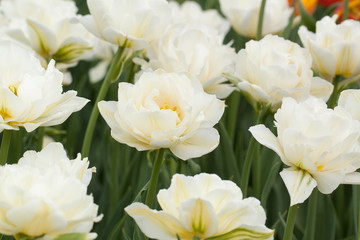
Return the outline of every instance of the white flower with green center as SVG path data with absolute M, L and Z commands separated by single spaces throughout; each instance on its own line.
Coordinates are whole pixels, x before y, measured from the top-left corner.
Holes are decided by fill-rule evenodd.
M 330 81 L 335 75 L 341 75 L 345 77 L 355 76 L 360 74 L 360 25 L 359 21 L 353 20 L 346 20 L 336 25 L 337 14 L 332 17 L 326 16 L 316 23 L 316 32 L 314 33 L 309 31 L 303 26 L 300 27 L 298 33 L 303 44 L 310 52 L 312 56 L 314 69 Z
M 203 239 L 214 240 L 237 239 L 259 239 L 266 240 L 273 239 L 273 231 L 269 229 L 265 226 L 266 217 L 265 212 L 257 199 L 251 197 L 243 199 L 242 193 L 239 187 L 234 183 L 230 181 L 220 179 L 216 174 L 210 174 L 202 173 L 193 177 L 176 174 L 173 177 L 169 188 L 160 190 L 157 196 L 161 211 L 153 210 L 141 203 L 134 203 L 124 209 L 135 221 L 145 235 L 151 238 L 161 240 L 175 240 L 180 239 L 184 240 Z
M 50 240 L 66 234 L 71 240 L 70 236 L 77 236 L 77 239 L 96 239 L 97 233 L 90 233 L 94 223 L 100 220 L 102 217 L 97 215 L 98 207 L 93 201 L 93 197 L 87 194 L 87 185 L 91 178 L 91 173 L 95 169 L 89 169 L 87 159 L 81 160 L 80 156 L 74 160 L 69 160 L 64 149 L 60 143 L 51 143 L 40 152 L 27 151 L 17 164 L 0 166 L 0 179 L 1 183 L 0 194 L 0 233 L 6 235 L 11 235 L 18 239 L 24 239 L 20 237 L 28 237 L 34 239 Z
M 76 96 L 76 91 L 69 91 L 62 94 L 62 88 L 63 74 L 54 67 L 55 63 L 52 59 L 46 69 L 41 66 L 40 62 L 34 55 L 34 53 L 14 43 L 8 42 L 0 42 L 0 78 L 0 131 L 7 129 L 16 130 L 20 127 L 24 127 L 29 133 L 40 126 L 51 126 L 63 123 L 73 112 L 78 111 L 89 101 Z
M 91 14 L 83 17 L 80 20 L 87 29 L 96 36 L 116 45 L 122 46 L 127 41 L 127 47 L 136 50 L 144 49 L 149 43 L 158 38 L 162 34 L 170 19 L 170 9 L 166 0 L 86 0 Z
M 280 174 L 289 192 L 292 205 L 304 202 L 310 195 L 313 189 L 317 187 L 319 191 L 325 194 L 330 194 L 341 184 L 360 184 L 360 173 L 355 172 L 360 166 L 360 145 L 358 140 L 360 136 L 360 122 L 353 119 L 351 115 L 342 107 L 337 107 L 334 109 L 328 109 L 324 101 L 311 96 L 305 101 L 297 103 L 293 98 L 284 98 L 282 105 L 275 115 L 275 124 L 277 128 L 277 137 L 267 128 L 263 125 L 257 125 L 250 128 L 250 132 L 258 142 L 276 152 L 280 157 L 283 163 L 290 167 L 283 170 Z
M 58 64 L 62 63 L 61 68 L 66 70 L 66 67 L 75 65 L 80 59 L 84 58 L 86 53 L 91 47 L 86 39 L 88 32 L 76 19 L 77 8 L 74 1 L 64 0 L 2 0 L 0 3 L 0 9 L 4 14 L 9 24 L 7 33 L 13 38 L 34 50 L 46 65 L 50 59 L 54 59 Z
M 143 73 L 135 84 L 123 83 L 119 83 L 118 97 L 118 101 L 101 101 L 98 105 L 101 114 L 111 129 L 111 134 L 113 138 L 119 142 L 124 143 L 135 148 L 140 151 L 154 149 L 165 148 L 169 148 L 172 153 L 178 157 L 184 160 L 201 156 L 208 153 L 216 148 L 219 143 L 219 134 L 213 126 L 219 121 L 224 111 L 225 105 L 223 101 L 217 99 L 215 95 L 211 95 L 204 92 L 198 80 L 183 73 L 167 73 L 161 70 L 153 72 L 147 72 Z

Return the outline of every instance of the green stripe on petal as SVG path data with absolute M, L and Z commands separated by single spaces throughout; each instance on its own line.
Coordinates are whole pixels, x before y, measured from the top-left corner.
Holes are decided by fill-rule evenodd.
M 290 205 L 292 206 L 303 202 L 310 196 L 312 191 L 317 185 L 317 183 L 311 175 L 306 171 L 302 169 L 298 168 L 288 168 L 283 170 L 280 174 L 285 184 L 290 196 L 291 201 Z
M 213 237 L 205 239 L 206 240 L 241 240 L 243 239 L 264 240 L 268 239 L 272 237 L 274 233 L 274 230 L 270 231 L 263 231 L 245 228 L 237 228 L 227 233 Z
M 58 63 L 70 63 L 75 60 L 79 60 L 77 59 L 86 51 L 91 50 L 91 46 L 87 45 L 89 44 L 79 43 L 68 43 L 70 44 L 66 44 L 56 51 L 56 53 L 52 55 L 52 58 Z

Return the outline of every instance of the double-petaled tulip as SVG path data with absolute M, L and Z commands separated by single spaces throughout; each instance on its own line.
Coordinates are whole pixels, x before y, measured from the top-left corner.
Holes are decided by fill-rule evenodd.
M 41 66 L 40 61 L 36 58 L 34 53 L 14 43 L 8 42 L 0 42 L 0 78 L 0 131 L 7 129 L 16 130 L 22 125 L 29 133 L 40 126 L 50 126 L 60 124 L 66 120 L 72 113 L 81 109 L 89 100 L 82 98 L 76 96 L 76 91 L 69 91 L 62 93 L 62 88 L 63 74 L 54 67 L 55 63 L 52 59 L 46 69 Z
M 313 73 L 311 69 L 311 57 L 308 51 L 295 43 L 277 36 L 268 35 L 260 41 L 252 40 L 246 44 L 246 48 L 239 51 L 234 76 L 234 82 L 237 86 L 247 97 L 252 104 L 256 107 L 256 103 L 271 104 L 273 112 L 280 106 L 283 97 L 292 97 L 298 100 L 305 100 L 310 94 L 328 100 L 333 88 L 332 84 L 318 77 L 313 77 Z
M 221 9 L 224 14 L 228 19 L 232 25 L 235 30 L 240 34 L 248 37 L 255 38 L 257 34 L 257 28 L 259 16 L 260 12 L 261 0 L 220 0 Z M 265 8 L 262 35 L 265 35 L 271 33 L 275 34 L 282 31 L 287 25 L 290 17 L 293 11 L 293 8 L 289 7 L 287 0 L 267 0 Z
M 153 210 L 141 203 L 134 203 L 124 209 L 136 222 L 144 234 L 149 237 L 160 240 L 174 240 L 181 239 L 185 240 L 200 239 L 218 240 L 225 239 L 261 239 L 266 240 L 273 239 L 273 231 L 269 229 L 265 226 L 266 215 L 258 200 L 252 197 L 243 199 L 241 190 L 232 181 L 222 180 L 216 175 L 203 173 L 193 177 L 189 177 L 179 174 L 175 174 L 172 179 L 169 189 L 160 190 L 157 196 L 161 211 Z
M 97 215 L 98 207 L 93 201 L 93 197 L 87 194 L 87 185 L 91 178 L 92 169 L 88 169 L 88 164 L 87 159 L 81 160 L 80 156 L 75 160 L 69 160 L 61 144 L 57 143 L 51 143 L 40 152 L 37 153 L 33 151 L 26 152 L 17 164 L 0 166 L 0 179 L 1 183 L 0 194 L 0 233 L 6 235 L 11 235 L 18 239 L 38 239 L 49 240 L 54 239 L 60 236 L 77 236 L 83 239 L 96 239 L 96 233 L 90 233 L 94 222 L 99 221 L 102 217 Z
M 118 101 L 101 101 L 98 105 L 101 114 L 111 129 L 111 135 L 115 140 L 133 147 L 140 151 L 154 149 L 167 148 L 178 157 L 184 160 L 195 157 L 199 157 L 211 151 L 216 148 L 219 142 L 219 134 L 213 127 L 220 119 L 224 111 L 224 102 L 217 99 L 215 95 L 211 95 L 204 92 L 201 85 L 197 79 L 186 74 L 180 73 L 166 73 L 160 69 L 154 72 L 147 72 L 143 73 L 135 84 L 123 83 L 119 83 L 118 97 Z
M 275 124 L 277 128 L 277 137 L 267 128 L 263 125 L 257 125 L 250 128 L 250 131 L 257 141 L 276 152 L 280 157 L 283 163 L 290 167 L 283 170 L 280 174 L 289 192 L 291 201 L 291 205 L 301 203 L 309 197 L 313 189 L 317 187 L 319 191 L 325 194 L 330 194 L 341 184 L 360 184 L 360 174 L 356 172 L 360 165 L 360 146 L 359 142 L 360 132 L 360 122 L 356 120 L 342 107 L 337 107 L 334 109 L 328 109 L 326 104 L 323 100 L 313 97 L 309 97 L 306 101 L 298 102 L 291 98 L 284 98 L 282 105 L 275 115 Z
M 149 46 L 147 54 L 150 62 L 141 61 L 143 69 L 150 67 L 153 69 L 161 68 L 168 72 L 187 72 L 196 76 L 199 79 L 206 93 L 215 94 L 219 98 L 226 98 L 234 89 L 232 85 L 228 83 L 222 74 L 226 73 L 230 74 L 234 72 L 236 54 L 234 49 L 227 45 L 222 44 L 223 39 L 215 30 L 201 26 L 187 25 L 179 25 L 170 30 L 160 39 L 153 44 Z
M 360 22 L 353 20 L 348 20 L 344 21 L 340 24 L 336 24 L 337 14 L 332 17 L 326 16 L 316 23 L 316 33 L 309 32 L 304 26 L 301 26 L 298 33 L 303 44 L 310 52 L 312 56 L 314 69 L 320 73 L 325 78 L 331 81 L 335 75 L 341 75 L 345 77 L 354 76 L 360 74 Z

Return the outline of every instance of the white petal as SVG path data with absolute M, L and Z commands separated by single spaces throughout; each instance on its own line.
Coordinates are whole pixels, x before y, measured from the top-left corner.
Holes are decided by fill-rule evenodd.
M 174 217 L 164 212 L 160 211 L 153 210 L 149 208 L 144 204 L 135 202 L 124 209 L 134 219 L 141 230 L 148 237 L 160 240 L 177 240 L 176 234 L 182 237 L 189 236 L 186 231 Z
M 253 126 L 249 128 L 249 130 L 255 139 L 261 144 L 271 149 L 276 152 L 284 163 L 289 166 L 292 166 L 293 164 L 287 160 L 285 156 L 282 148 L 276 136 L 267 128 L 262 124 L 258 124 L 260 125 Z
M 291 206 L 304 202 L 311 194 L 312 190 L 316 187 L 317 183 L 316 182 L 311 176 L 309 173 L 303 170 L 299 169 L 291 168 L 287 168 L 280 172 L 280 174 L 284 182 L 289 193 L 291 202 L 290 204 Z
M 191 136 L 173 147 L 170 147 L 170 151 L 179 158 L 183 160 L 187 160 L 187 159 L 199 157 L 212 151 L 218 146 L 219 142 L 219 134 L 216 129 L 212 128 L 203 128 L 195 131 L 191 133 Z
M 196 199 L 192 198 L 182 202 L 180 206 L 180 217 L 179 219 L 182 224 L 188 231 L 193 233 L 201 238 L 209 237 L 217 232 L 218 220 L 211 203 L 205 200 L 198 198 Z

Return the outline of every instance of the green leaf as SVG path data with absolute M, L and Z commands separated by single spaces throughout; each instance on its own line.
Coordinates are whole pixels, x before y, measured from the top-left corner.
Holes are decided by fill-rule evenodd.
M 316 25 L 316 21 L 314 17 L 308 14 L 302 3 L 302 1 L 298 1 L 298 3 L 300 11 L 302 23 L 307 27 L 309 31 L 315 32 Z
M 212 237 L 205 239 L 206 240 L 240 240 L 245 239 L 264 240 L 269 238 L 274 234 L 274 230 L 272 231 L 267 232 L 263 232 L 245 228 L 238 228 L 229 232 L 218 236 Z
M 86 240 L 88 234 L 86 233 L 71 233 L 67 234 L 64 234 L 59 236 L 54 239 L 55 240 Z

